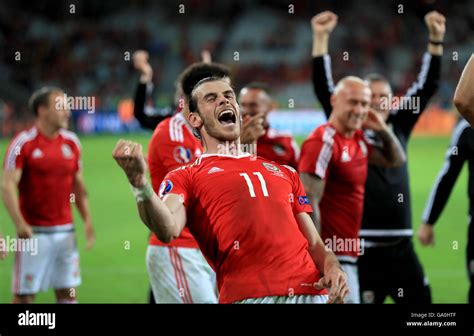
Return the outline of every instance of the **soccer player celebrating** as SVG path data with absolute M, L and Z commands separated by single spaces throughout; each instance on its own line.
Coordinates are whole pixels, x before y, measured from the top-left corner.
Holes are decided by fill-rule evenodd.
M 156 303 L 217 303 L 215 274 L 202 255 L 197 243 L 186 227 L 179 237 L 169 244 L 164 244 L 153 234 L 150 239 L 147 255 L 147 266 Z M 192 162 L 202 154 L 203 148 L 199 140 L 193 135 L 193 131 L 187 119 L 189 112 L 185 104 L 180 112 L 161 122 L 155 130 L 150 141 L 148 159 L 151 180 L 153 188 L 157 193 L 165 175 L 172 170 Z M 214 63 L 195 63 L 184 70 L 178 79 L 178 89 L 185 102 L 189 102 L 189 97 L 194 86 L 201 79 L 212 76 L 223 78 L 229 81 L 230 72 L 227 67 Z
M 466 120 L 462 119 L 457 125 L 453 133 L 450 146 L 447 151 L 445 161 L 431 192 L 423 214 L 423 222 L 420 227 L 418 233 L 418 238 L 422 245 L 434 245 L 435 241 L 435 236 L 433 227 L 441 214 L 447 202 L 453 188 L 465 162 L 468 162 L 469 172 L 469 176 L 474 176 L 474 131 Z M 469 208 L 469 213 L 470 221 L 468 232 L 468 241 L 466 250 L 467 266 L 470 282 L 471 283 L 468 298 L 470 304 L 474 303 L 474 225 L 471 220 L 474 218 L 474 182 L 470 178 L 468 188 L 468 194 L 470 199 Z
M 397 140 L 380 115 L 369 108 L 371 92 L 368 83 L 356 77 L 346 77 L 338 83 L 331 98 L 332 112 L 328 122 L 314 130 L 303 144 L 299 166 L 302 181 L 315 210 L 320 209 L 320 222 L 322 240 L 333 249 L 347 274 L 350 291 L 347 303 L 360 303 L 357 266 L 357 257 L 363 250 L 359 238 L 359 230 L 361 225 L 364 197 L 364 187 L 367 174 L 368 162 L 387 167 L 401 166 L 405 159 L 404 152 Z M 383 142 L 375 147 L 366 139 L 362 127 L 370 129 L 376 133 Z
M 113 156 L 128 178 L 134 189 L 141 219 L 160 240 L 167 243 L 179 237 L 186 226 L 194 236 L 206 258 L 216 272 L 220 303 L 248 302 L 305 303 L 341 302 L 348 291 L 345 275 L 333 253 L 325 248 L 308 214 L 311 210 L 296 171 L 240 151 L 241 116 L 234 92 L 227 81 L 221 78 L 206 78 L 194 86 L 189 104 L 189 124 L 200 138 L 206 152 L 192 164 L 172 171 L 165 178 L 160 189 L 160 198 L 155 194 L 146 179 L 146 164 L 140 144 L 120 140 L 113 151 Z M 323 287 L 330 287 L 328 299 Z M 228 148 L 227 154 L 221 154 L 224 148 Z
M 454 103 L 456 107 L 463 117 L 470 123 L 471 127 L 474 126 L 474 89 L 473 91 L 474 83 L 474 54 L 473 54 L 466 65 L 456 89 L 454 97 Z
M 88 250 L 93 246 L 95 239 L 81 167 L 81 148 L 79 140 L 74 133 L 66 130 L 70 114 L 63 99 L 64 93 L 61 89 L 45 87 L 35 92 L 30 99 L 30 106 L 36 117 L 35 126 L 15 137 L 10 144 L 5 157 L 3 183 L 3 200 L 15 226 L 19 238 L 37 240 L 38 251 L 16 251 L 13 281 L 14 303 L 33 303 L 35 294 L 41 290 L 54 289 L 58 303 L 77 303 L 75 288 L 80 285 L 79 256 L 77 248 L 70 202 L 75 203 L 84 222 Z M 19 189 L 19 199 L 16 193 Z
M 383 303 L 387 295 L 391 296 L 396 303 L 431 303 L 431 295 L 429 286 L 424 276 L 422 267 L 414 250 L 412 239 L 411 204 L 407 163 L 399 167 L 386 168 L 370 164 L 365 189 L 365 198 L 362 225 L 360 235 L 365 241 L 365 253 L 358 259 L 362 301 L 366 303 Z M 384 119 L 400 142 L 405 151 L 413 128 L 438 86 L 445 31 L 445 17 L 437 12 L 430 12 L 424 17 L 429 33 L 429 43 L 423 58 L 421 70 L 416 80 L 399 102 L 398 106 L 392 104 L 392 88 L 383 76 L 376 74 L 366 76 L 372 92 L 371 107 Z M 313 35 L 313 83 L 316 95 L 321 103 L 327 116 L 331 114 L 330 96 L 333 91 L 330 57 L 328 53 L 328 41 L 331 33 L 337 24 L 337 16 L 331 12 L 324 12 L 317 15 L 312 19 Z M 368 131 L 367 136 L 374 138 L 373 132 Z M 380 142 L 376 137 L 373 141 Z
M 299 155 L 299 149 L 296 143 L 290 134 L 281 133 L 271 128 L 268 121 L 268 113 L 273 109 L 273 102 L 266 85 L 262 83 L 254 83 L 246 84 L 241 90 L 239 96 L 239 103 L 242 110 L 243 122 L 244 128 L 247 123 L 255 123 L 257 127 L 251 127 L 250 130 L 258 130 L 259 121 L 254 118 L 257 116 L 262 116 L 264 129 L 262 133 L 258 138 L 256 143 L 257 155 L 276 162 L 283 165 L 289 165 L 296 169 Z

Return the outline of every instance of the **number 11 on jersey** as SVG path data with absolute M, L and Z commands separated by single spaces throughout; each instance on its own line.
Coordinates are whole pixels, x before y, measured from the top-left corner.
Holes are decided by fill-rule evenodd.
M 269 196 L 265 181 L 261 173 L 259 172 L 253 172 L 253 175 L 257 176 L 260 182 L 262 190 L 264 197 L 268 197 Z M 253 184 L 248 174 L 246 173 L 241 173 L 240 176 L 243 176 L 248 186 L 251 198 L 252 197 L 256 197 L 256 196 Z

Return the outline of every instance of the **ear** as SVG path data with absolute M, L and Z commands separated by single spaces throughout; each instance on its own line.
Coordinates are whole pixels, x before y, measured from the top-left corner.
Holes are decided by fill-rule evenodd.
M 332 94 L 330 98 L 331 107 L 334 108 L 335 103 L 337 99 L 336 95 L 334 94 Z
M 39 105 L 37 111 L 37 116 L 40 117 L 47 114 L 48 107 L 47 109 L 47 107 L 43 105 Z
M 194 112 L 190 112 L 189 115 L 188 120 L 190 124 L 191 127 L 200 129 L 199 128 L 203 125 L 203 122 L 199 113 Z

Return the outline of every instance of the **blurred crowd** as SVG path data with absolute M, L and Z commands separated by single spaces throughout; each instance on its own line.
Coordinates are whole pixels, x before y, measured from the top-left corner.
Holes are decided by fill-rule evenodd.
M 26 101 L 33 90 L 45 84 L 63 87 L 72 96 L 96 96 L 96 110 L 101 112 L 114 111 L 122 98 L 133 97 L 137 76 L 131 64 L 131 55 L 136 48 L 149 50 L 157 90 L 156 101 L 157 105 L 167 105 L 172 101 L 175 78 L 184 67 L 200 59 L 200 51 L 205 48 L 210 50 L 214 61 L 224 63 L 232 68 L 236 88 L 255 80 L 267 82 L 284 110 L 289 99 L 293 99 L 296 108 L 319 108 L 311 88 L 311 49 L 312 37 L 310 18 L 321 10 L 330 9 L 339 14 L 339 23 L 330 41 L 330 53 L 333 58 L 333 71 L 336 80 L 347 74 L 363 75 L 372 72 L 380 72 L 390 79 L 397 94 L 403 93 L 415 78 L 428 40 L 428 34 L 422 15 L 435 8 L 447 16 L 447 31 L 440 89 L 433 102 L 446 109 L 451 109 L 451 98 L 457 81 L 474 44 L 474 3 L 470 1 L 413 1 L 400 8 L 397 1 L 371 1 L 355 2 L 338 1 L 311 3 L 307 1 L 182 1 L 183 8 L 176 2 L 129 1 L 124 3 L 106 2 L 100 5 L 91 1 L 83 1 L 73 8 L 69 3 L 36 5 L 21 1 L 6 0 L 0 4 L 0 67 L 3 79 L 0 84 L 0 119 L 4 133 L 15 128 L 15 121 L 27 119 Z M 343 55 L 348 55 L 350 60 L 344 60 Z

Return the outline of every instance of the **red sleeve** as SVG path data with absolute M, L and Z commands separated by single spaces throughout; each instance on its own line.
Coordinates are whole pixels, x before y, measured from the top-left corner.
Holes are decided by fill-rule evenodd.
M 330 141 L 324 141 L 320 138 L 315 138 L 317 137 L 306 140 L 302 147 L 301 152 L 298 169 L 301 174 L 302 172 L 312 174 L 317 176 L 324 180 L 327 178 L 333 154 L 333 143 Z
M 308 198 L 306 194 L 302 183 L 296 170 L 290 166 L 284 165 L 290 175 L 292 182 L 293 205 L 293 213 L 296 215 L 301 212 L 312 213 L 313 211 Z
M 158 195 L 162 201 L 164 197 L 169 194 L 175 194 L 183 197 L 183 203 L 186 208 L 192 203 L 192 192 L 191 173 L 190 168 L 182 167 L 175 170 L 171 171 L 166 175 L 161 184 L 159 190 Z
M 73 146 L 75 154 L 77 159 L 76 161 L 75 170 L 76 172 L 82 170 L 82 154 L 80 141 L 77 137 L 72 143 L 73 143 Z
M 13 139 L 10 143 L 7 150 L 4 160 L 4 170 L 10 170 L 23 169 L 25 161 L 26 156 L 24 148 L 25 141 L 23 141 L 24 136 L 24 132 L 22 132 Z

